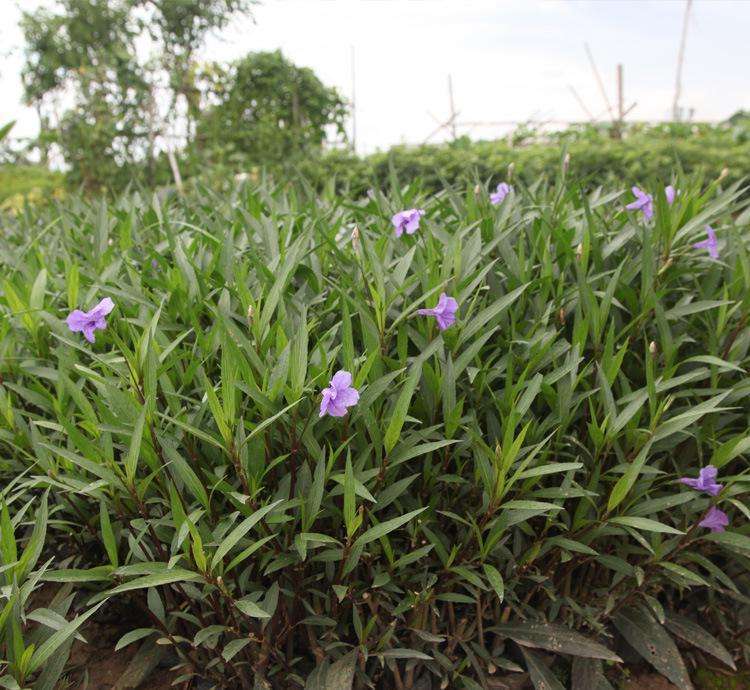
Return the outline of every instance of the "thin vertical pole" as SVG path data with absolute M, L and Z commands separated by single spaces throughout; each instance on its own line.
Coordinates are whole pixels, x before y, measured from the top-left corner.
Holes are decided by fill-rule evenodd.
M 605 103 L 611 118 L 614 120 L 614 114 L 603 83 L 589 46 L 586 42 L 584 46 L 600 92 Z
M 679 100 L 681 95 L 682 85 L 682 71 L 684 59 L 688 27 L 689 16 L 692 4 L 692 0 L 687 0 L 685 8 L 681 40 L 678 53 L 677 68 L 676 74 L 675 91 L 672 110 L 673 120 L 677 121 L 680 120 L 680 111 Z
M 624 93 L 623 72 L 623 68 L 622 64 L 617 64 L 617 82 L 618 104 L 618 118 L 621 123 L 624 118 Z
M 456 120 L 456 116 L 451 75 L 448 75 L 448 89 L 449 93 L 450 113 L 450 126 L 452 138 L 454 141 L 457 139 Z
M 357 134 L 356 111 L 356 89 L 355 66 L 355 50 L 353 44 L 350 48 L 351 76 L 351 112 L 352 134 L 351 144 L 352 150 L 355 154 L 357 149 L 356 144 Z

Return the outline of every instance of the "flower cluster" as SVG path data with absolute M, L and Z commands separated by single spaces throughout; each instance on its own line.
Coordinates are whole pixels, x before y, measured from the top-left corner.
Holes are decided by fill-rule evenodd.
M 322 390 L 319 416 L 343 417 L 359 400 L 359 392 L 352 384 L 354 380 L 350 371 L 340 370 L 333 375 L 328 387 Z M 65 320 L 71 332 L 81 332 L 89 342 L 95 343 L 95 331 L 107 329 L 106 317 L 116 306 L 111 298 L 106 297 L 89 311 L 73 310 Z M 431 316 L 435 318 L 440 332 L 454 325 L 459 304 L 456 299 L 443 292 L 435 307 L 418 309 L 416 313 L 422 316 Z M 679 482 L 697 491 L 704 492 L 713 497 L 720 495 L 723 485 L 716 482 L 718 471 L 714 465 L 708 465 L 699 471 L 698 477 L 681 477 Z M 404 233 L 412 236 L 419 228 L 420 220 L 425 214 L 425 210 L 413 208 L 395 213 L 391 220 L 398 238 Z M 723 532 L 729 523 L 728 516 L 713 504 L 698 525 L 714 532 Z M 653 217 L 653 196 L 634 186 L 631 190 L 637 199 L 627 205 L 626 209 L 641 211 L 647 220 Z M 711 226 L 706 225 L 707 239 L 693 244 L 695 249 L 707 249 L 711 258 L 715 260 L 719 257 L 716 233 Z M 508 183 L 500 183 L 490 197 L 492 205 L 499 205 L 513 190 Z M 665 188 L 665 198 L 671 206 L 677 193 L 671 185 Z M 356 240 L 360 235 L 355 227 Z
M 723 485 L 716 482 L 718 474 L 718 469 L 712 465 L 708 465 L 700 470 L 697 478 L 685 477 L 679 479 L 679 482 L 690 487 L 695 490 L 704 492 L 715 497 L 721 492 Z M 721 510 L 715 506 L 711 506 L 707 513 L 699 523 L 699 526 L 706 528 L 713 532 L 723 532 L 729 523 L 728 516 Z
M 633 186 L 631 190 L 636 199 L 625 206 L 627 210 L 641 211 L 646 220 L 651 220 L 654 214 L 653 201 L 653 196 L 644 191 L 637 186 Z M 719 260 L 718 242 L 715 230 L 710 226 L 706 224 L 705 228 L 708 238 L 693 244 L 693 248 L 698 249 L 707 249 L 710 257 L 714 260 Z M 667 203 L 671 206 L 673 204 L 678 193 L 672 185 L 668 185 L 665 189 L 664 192 Z

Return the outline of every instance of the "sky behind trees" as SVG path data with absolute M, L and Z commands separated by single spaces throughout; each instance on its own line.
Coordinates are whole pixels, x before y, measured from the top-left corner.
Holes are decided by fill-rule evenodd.
M 680 0 L 541 1 L 537 0 L 470 1 L 428 0 L 271 0 L 255 7 L 253 18 L 237 17 L 226 30 L 209 38 L 201 58 L 228 61 L 251 51 L 281 49 L 293 62 L 313 68 L 325 83 L 338 87 L 347 98 L 352 94 L 351 53 L 353 46 L 356 77 L 357 149 L 365 153 L 400 142 L 418 143 L 426 139 L 449 112 L 447 77 L 451 73 L 459 123 L 536 119 L 549 120 L 582 120 L 588 118 L 568 88 L 575 87 L 591 112 L 605 120 L 608 116 L 584 52 L 584 41 L 590 44 L 611 100 L 615 100 L 615 71 L 618 61 L 624 65 L 626 105 L 637 102 L 629 118 L 656 120 L 670 117 L 678 49 L 685 3 Z M 691 14 L 684 67 L 681 105 L 699 120 L 720 120 L 741 108 L 750 109 L 750 44 L 745 37 L 750 26 L 750 2 L 743 0 L 695 0 Z M 15 136 L 31 136 L 38 130 L 35 113 L 21 104 L 22 92 L 19 76 L 22 44 L 17 22 L 21 12 L 17 0 L 0 0 L 0 42 L 8 53 L 0 66 L 1 120 L 18 119 Z M 477 138 L 500 137 L 508 126 L 459 127 L 457 132 Z M 431 140 L 438 141 L 449 136 L 446 129 Z

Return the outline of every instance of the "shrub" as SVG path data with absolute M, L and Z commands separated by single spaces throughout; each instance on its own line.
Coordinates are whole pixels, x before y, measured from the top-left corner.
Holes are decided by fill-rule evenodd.
M 630 195 L 599 189 L 587 194 L 561 173 L 554 183 L 521 184 L 497 206 L 490 206 L 486 190 L 447 188 L 428 196 L 417 183 L 357 202 L 292 186 L 242 185 L 223 198 L 201 189 L 188 199 L 124 196 L 113 205 L 69 199 L 64 206 L 5 220 L 0 336 L 0 474 L 4 485 L 0 515 L 0 671 L 23 686 L 51 689 L 62 672 L 75 631 L 102 607 L 128 609 L 141 619 L 120 639 L 120 647 L 154 637 L 173 651 L 183 679 L 201 677 L 218 686 L 250 688 L 482 688 L 495 672 L 528 670 L 536 688 L 607 687 L 602 675 L 620 660 L 625 642 L 680 688 L 691 685 L 677 641 L 730 667 L 749 653 L 739 620 L 748 601 L 748 366 L 750 287 L 746 209 L 739 190 L 677 179 L 678 197 L 671 207 L 655 184 L 655 219 L 622 210 Z M 334 415 L 320 416 L 321 392 L 339 370 L 351 372 L 359 400 L 338 376 Z M 443 292 L 458 300 L 457 322 L 443 331 L 428 313 Z M 389 218 L 402 208 L 424 208 L 418 231 L 395 237 Z M 718 496 L 680 484 L 710 464 L 718 469 Z M 92 317 L 64 321 L 72 309 L 89 309 L 106 296 L 115 310 Z M 720 261 L 691 245 L 705 239 L 707 222 L 717 229 Z M 712 532 L 699 524 L 717 507 L 729 517 L 726 532 Z M 43 607 L 33 595 L 43 585 L 56 594 Z
M 48 200 L 61 195 L 65 184 L 64 175 L 58 172 L 52 172 L 41 166 L 27 165 L 5 165 L 0 167 L 0 207 L 12 210 L 20 210 L 26 202 L 35 203 Z
M 513 166 L 512 175 L 529 186 L 542 176 L 552 180 L 557 173 L 563 152 L 570 154 L 570 175 L 591 190 L 602 183 L 635 185 L 649 179 L 669 179 L 674 169 L 681 169 L 689 176 L 703 176 L 714 180 L 724 173 L 728 184 L 740 181 L 750 168 L 750 141 L 737 141 L 727 132 L 676 137 L 648 130 L 642 133 L 636 132 L 621 141 L 594 135 L 578 138 L 571 133 L 547 142 L 537 142 L 522 146 L 510 146 L 504 140 L 472 142 L 462 140 L 453 144 L 394 147 L 388 151 L 361 158 L 339 151 L 312 158 L 299 166 L 303 178 L 312 181 L 320 188 L 334 179 L 339 188 L 356 196 L 364 194 L 369 188 L 384 188 L 396 180 L 406 184 L 418 179 L 427 190 L 437 192 L 447 184 L 465 184 L 467 180 L 497 183 L 506 178 L 509 166 Z

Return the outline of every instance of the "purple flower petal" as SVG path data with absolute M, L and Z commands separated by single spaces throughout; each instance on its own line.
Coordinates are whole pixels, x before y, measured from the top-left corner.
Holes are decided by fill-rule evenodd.
M 66 320 L 67 325 L 72 332 L 79 332 L 83 330 L 88 320 L 88 315 L 80 310 L 77 309 L 70 313 Z
M 707 235 L 707 239 L 693 244 L 693 248 L 698 249 L 707 249 L 710 257 L 714 260 L 719 260 L 718 241 L 715 230 L 710 225 L 706 225 L 705 227 Z
M 327 414 L 334 417 L 343 417 L 347 412 L 347 408 L 357 404 L 359 397 L 359 393 L 355 388 L 351 387 L 352 379 L 351 373 L 340 369 L 332 378 L 328 388 L 323 389 L 320 407 L 319 418 Z
M 490 194 L 490 200 L 493 205 L 497 205 L 501 203 L 512 190 L 513 188 L 507 183 L 503 182 L 498 184 L 495 192 Z
M 394 214 L 391 220 L 394 227 L 396 236 L 400 237 L 405 230 L 407 234 L 414 234 L 419 227 L 420 218 L 425 215 L 425 211 L 421 209 L 408 209 Z
M 698 491 L 703 491 L 713 496 L 718 495 L 724 486 L 715 482 L 718 474 L 718 469 L 712 465 L 708 465 L 700 470 L 697 478 L 684 477 L 679 479 L 679 482 Z
M 698 524 L 702 527 L 709 529 L 712 532 L 724 532 L 729 523 L 728 516 L 722 511 L 715 506 L 712 506 L 702 520 Z
M 458 304 L 456 300 L 445 293 L 442 293 L 435 308 L 427 309 L 419 309 L 416 313 L 420 315 L 432 316 L 436 317 L 439 329 L 442 331 L 450 327 L 456 320 L 455 314 L 458 308 Z
M 70 313 L 66 320 L 66 323 L 71 332 L 82 332 L 84 336 L 89 342 L 94 343 L 95 339 L 94 331 L 106 329 L 106 316 L 113 310 L 115 305 L 111 298 L 107 297 L 100 301 L 97 305 L 88 312 L 84 312 L 77 309 Z
M 648 221 L 653 217 L 653 199 L 651 195 L 646 193 L 636 186 L 632 186 L 632 193 L 636 196 L 636 200 L 626 205 L 625 209 L 632 210 L 641 210 Z

